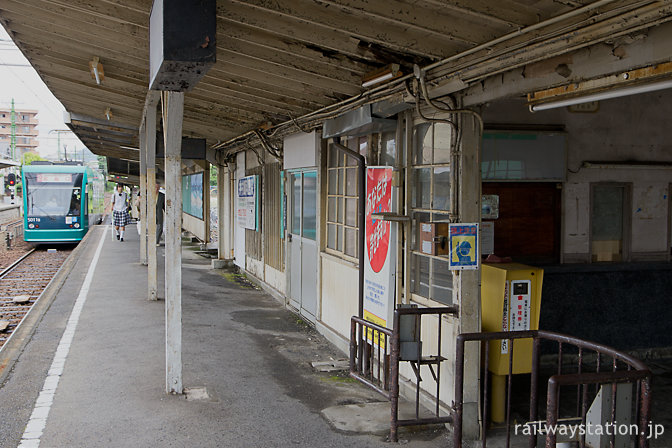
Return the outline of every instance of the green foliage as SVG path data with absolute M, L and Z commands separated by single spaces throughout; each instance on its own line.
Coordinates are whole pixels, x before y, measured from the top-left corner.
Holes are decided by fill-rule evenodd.
M 35 161 L 42 161 L 46 160 L 37 153 L 33 152 L 26 152 L 22 157 L 22 165 L 30 165 Z
M 209 181 L 210 186 L 216 186 L 217 184 L 217 179 L 218 169 L 216 165 L 211 164 L 210 167 L 210 183 Z

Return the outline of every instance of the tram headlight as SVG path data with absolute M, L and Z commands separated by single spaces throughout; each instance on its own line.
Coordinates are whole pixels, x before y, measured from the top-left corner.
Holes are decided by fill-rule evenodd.
M 36 226 L 32 223 L 30 223 L 28 226 L 29 229 L 32 229 Z
M 74 226 L 75 228 L 79 228 L 80 226 L 80 224 L 79 223 L 75 223 Z

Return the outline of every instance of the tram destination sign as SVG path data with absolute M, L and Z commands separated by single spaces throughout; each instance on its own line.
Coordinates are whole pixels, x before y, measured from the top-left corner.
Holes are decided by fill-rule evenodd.
M 64 173 L 37 173 L 37 183 L 72 183 L 72 175 Z

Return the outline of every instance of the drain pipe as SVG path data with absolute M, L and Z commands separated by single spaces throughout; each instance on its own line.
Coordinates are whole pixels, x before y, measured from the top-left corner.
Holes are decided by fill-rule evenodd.
M 366 164 L 365 157 L 341 144 L 333 142 L 334 146 L 348 155 L 356 159 L 359 171 L 358 188 L 359 203 L 358 212 L 358 225 L 359 229 L 358 236 L 359 279 L 358 313 L 358 317 L 363 319 L 364 299 L 364 272 L 365 256 L 364 252 L 365 244 L 365 227 L 366 205 Z

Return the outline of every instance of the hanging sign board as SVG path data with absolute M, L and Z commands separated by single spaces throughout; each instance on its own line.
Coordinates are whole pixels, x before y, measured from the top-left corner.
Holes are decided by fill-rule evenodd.
M 458 224 L 450 224 L 449 231 L 449 246 L 450 250 L 449 259 L 449 265 L 451 270 L 475 270 L 480 268 L 480 251 L 478 246 L 479 240 L 479 227 L 478 223 L 468 224 L 460 223 Z
M 364 319 L 384 327 L 391 328 L 394 309 L 395 287 L 395 279 L 397 244 L 396 223 L 372 218 L 374 213 L 392 212 L 392 205 L 396 195 L 392 188 L 393 167 L 367 167 L 366 186 L 365 245 L 364 302 Z M 381 336 L 380 340 L 372 341 L 377 345 L 384 345 L 384 340 Z M 372 336 L 370 333 L 368 338 L 371 343 Z
M 256 175 L 244 177 L 238 180 L 237 191 L 237 221 L 238 225 L 244 228 L 253 230 L 257 230 L 257 186 L 258 184 Z

